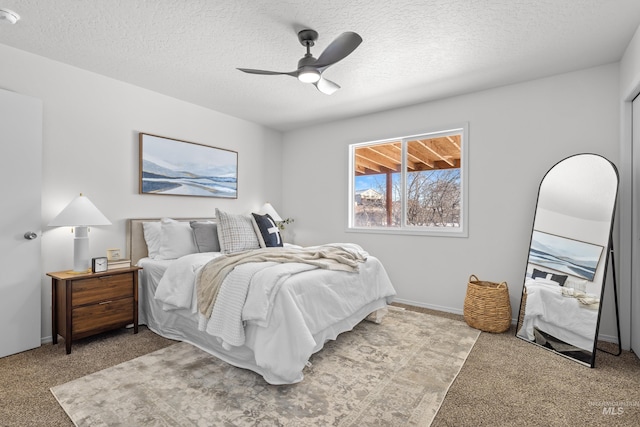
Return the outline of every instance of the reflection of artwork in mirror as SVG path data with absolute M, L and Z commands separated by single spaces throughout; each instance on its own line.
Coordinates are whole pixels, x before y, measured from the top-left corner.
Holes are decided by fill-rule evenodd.
M 140 193 L 228 198 L 237 198 L 237 178 L 238 152 L 152 135 L 140 133 Z
M 532 236 L 529 258 L 529 262 L 535 264 L 589 280 L 593 281 L 600 258 L 603 250 L 602 246 L 592 244 L 534 230 Z

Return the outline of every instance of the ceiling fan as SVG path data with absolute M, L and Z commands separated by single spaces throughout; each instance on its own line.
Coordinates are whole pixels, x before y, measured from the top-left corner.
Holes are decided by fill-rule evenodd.
M 298 62 L 298 68 L 290 72 L 280 72 L 242 68 L 236 68 L 246 73 L 268 75 L 287 75 L 298 78 L 301 82 L 314 84 L 319 91 L 325 94 L 330 95 L 340 88 L 339 85 L 323 77 L 322 74 L 327 68 L 343 59 L 354 51 L 362 42 L 362 38 L 357 34 L 353 32 L 345 32 L 338 36 L 320 55 L 317 59 L 312 56 L 310 49 L 315 43 L 318 37 L 318 33 L 311 29 L 304 29 L 298 33 L 298 38 L 301 44 L 306 47 L 307 53 Z

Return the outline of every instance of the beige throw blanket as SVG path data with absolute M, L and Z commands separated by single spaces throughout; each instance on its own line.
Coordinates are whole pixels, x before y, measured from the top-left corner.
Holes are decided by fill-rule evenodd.
M 199 312 L 207 318 L 211 316 L 212 309 L 223 281 L 228 274 L 238 265 L 253 262 L 302 263 L 314 265 L 319 268 L 352 272 L 358 270 L 358 263 L 366 261 L 366 255 L 360 251 L 350 250 L 337 246 L 326 245 L 306 248 L 265 248 L 220 256 L 208 262 L 200 271 L 196 282 L 198 307 Z

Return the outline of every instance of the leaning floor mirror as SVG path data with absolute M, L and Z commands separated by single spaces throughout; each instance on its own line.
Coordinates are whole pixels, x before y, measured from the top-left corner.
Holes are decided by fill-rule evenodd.
M 618 187 L 618 174 L 614 165 L 602 156 L 591 154 L 578 154 L 560 161 L 547 172 L 540 184 L 535 214 L 516 333 L 517 337 L 594 368 L 598 331 L 611 245 L 611 237 Z

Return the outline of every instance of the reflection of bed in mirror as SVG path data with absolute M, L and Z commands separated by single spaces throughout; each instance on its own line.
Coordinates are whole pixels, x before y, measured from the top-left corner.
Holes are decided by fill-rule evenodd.
M 593 351 L 599 304 L 596 299 L 586 299 L 587 294 L 582 298 L 574 296 L 575 289 L 565 288 L 552 281 L 540 278 L 534 279 L 528 278 L 525 283 L 526 291 L 526 311 L 518 335 L 528 340 L 537 342 L 545 336 L 536 336 L 536 330 L 579 349 L 589 352 Z

